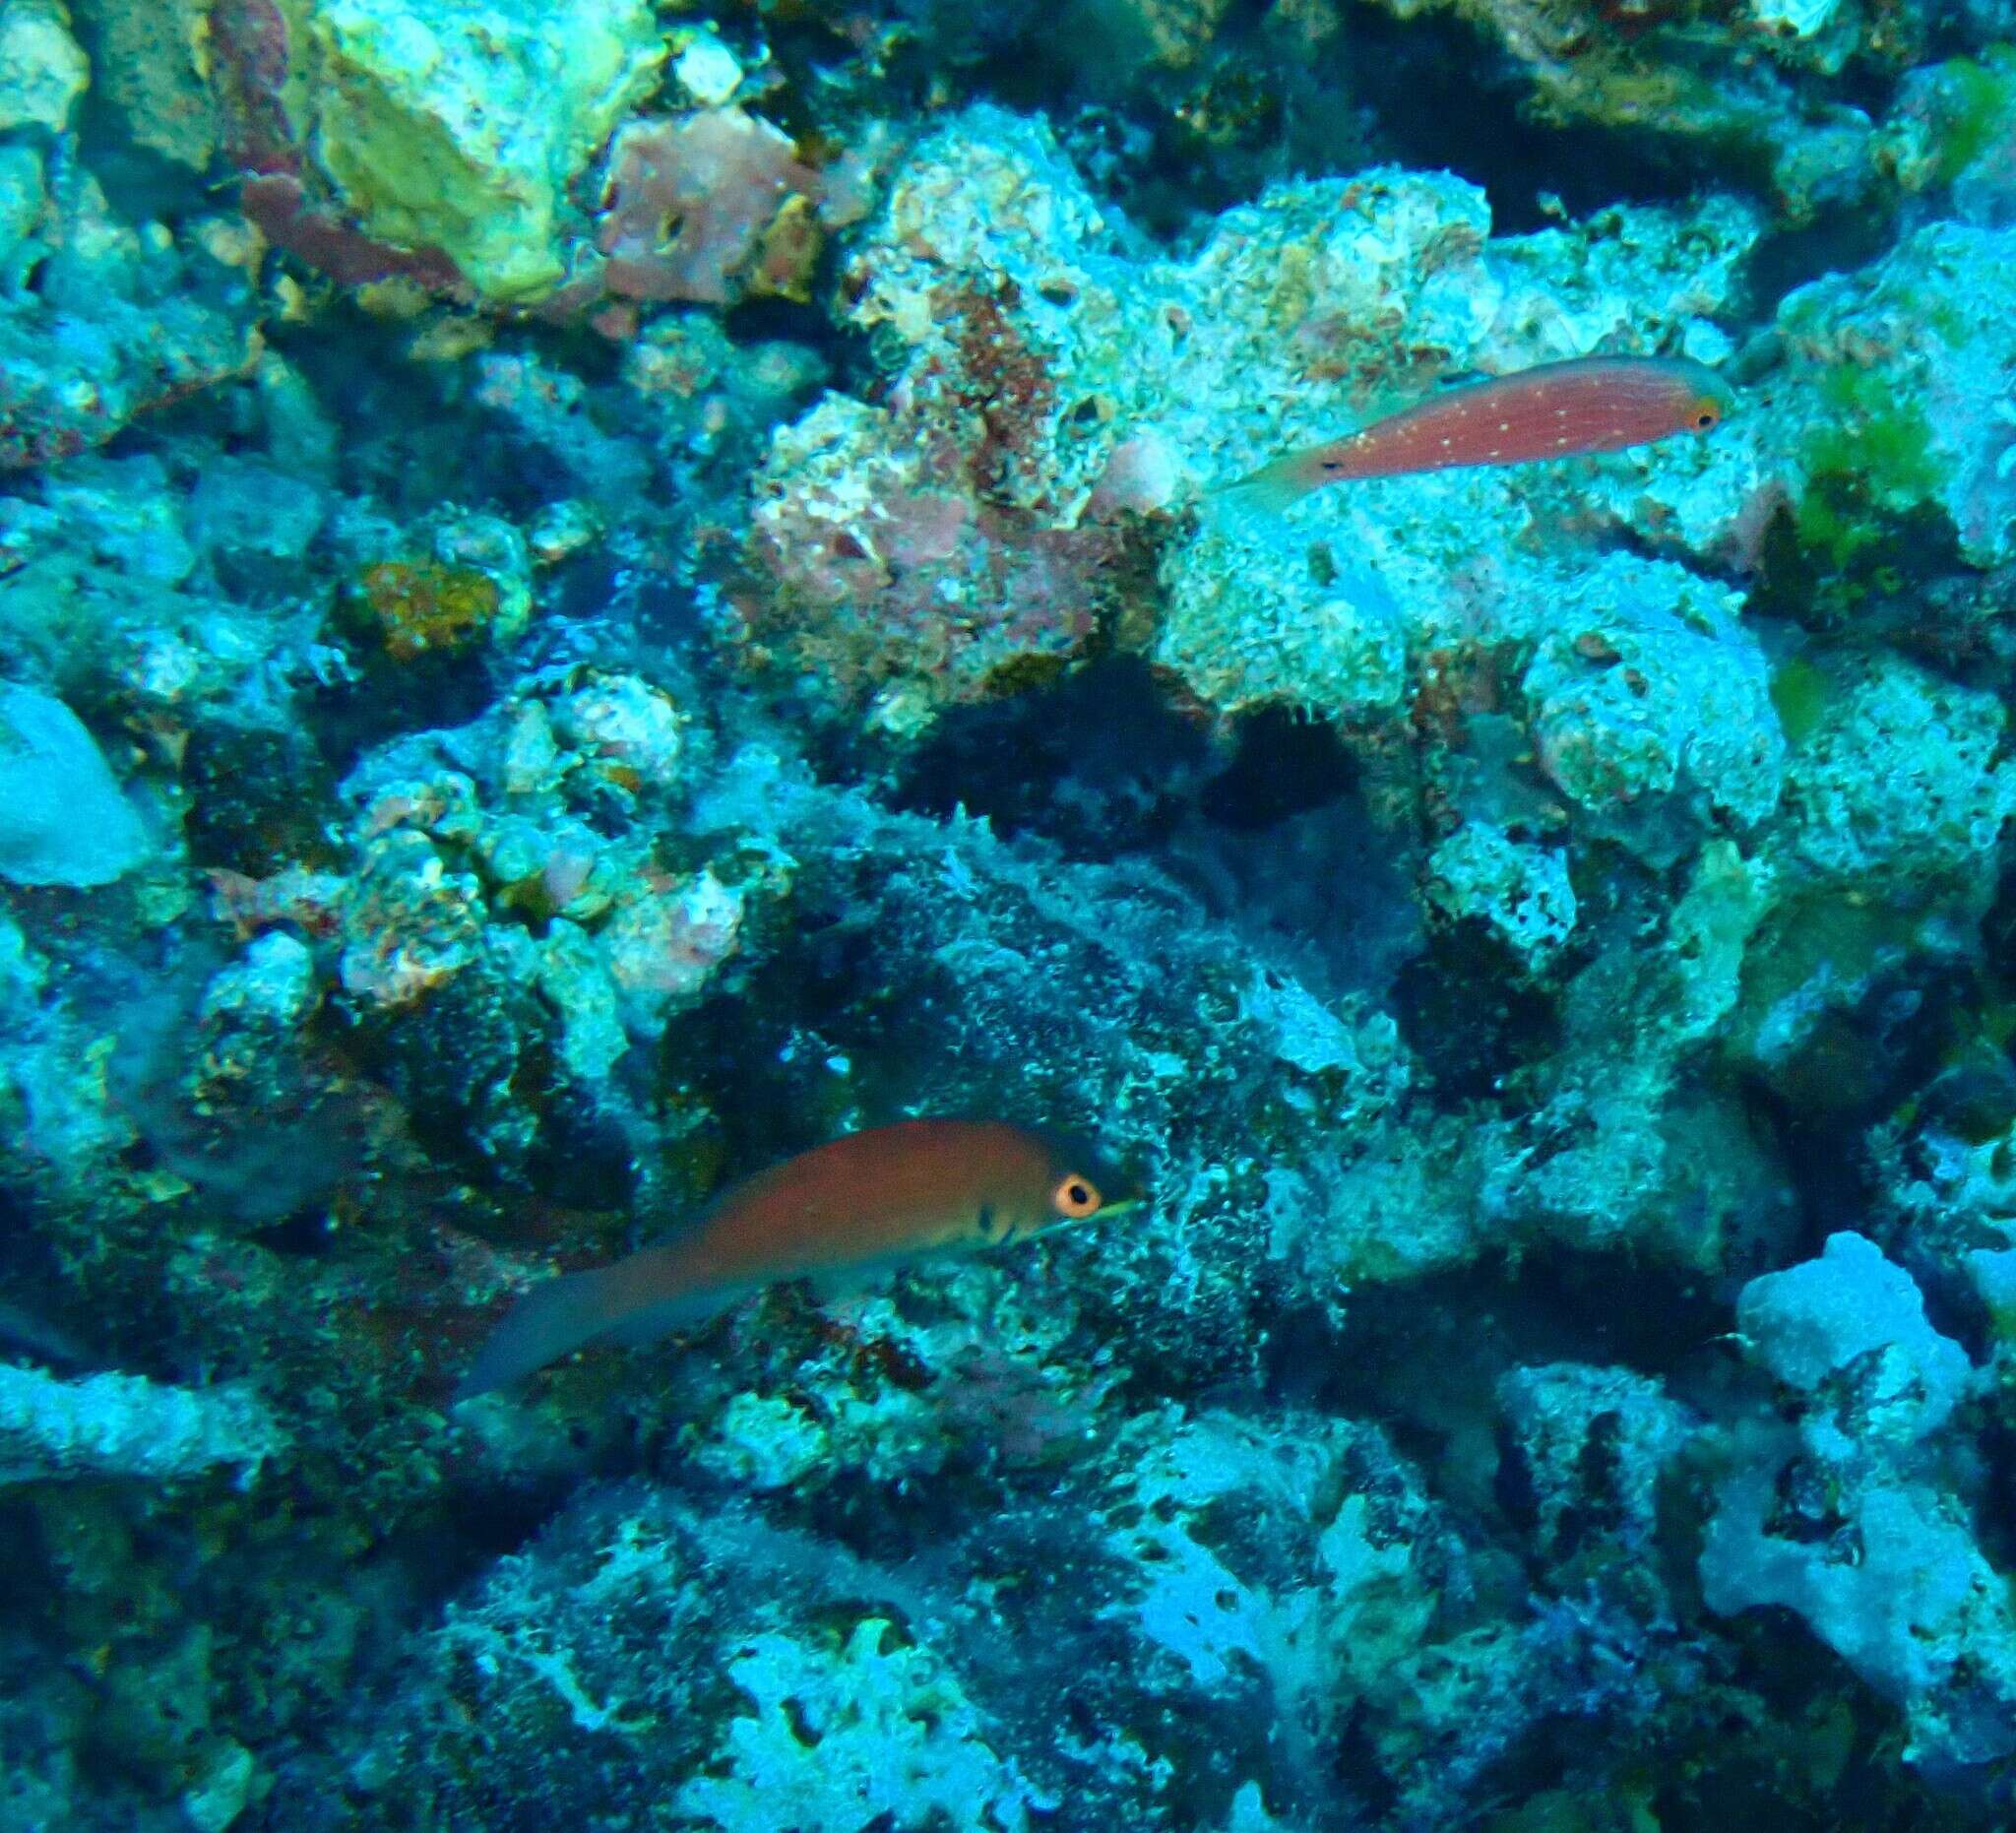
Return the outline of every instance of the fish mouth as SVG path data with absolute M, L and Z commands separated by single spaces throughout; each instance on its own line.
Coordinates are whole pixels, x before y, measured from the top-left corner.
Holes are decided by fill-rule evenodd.
M 1143 1194 L 1131 1194 L 1113 1200 L 1102 1206 L 1092 1219 L 1102 1221 L 1118 1215 L 1143 1209 L 1147 1206 L 1148 1198 Z

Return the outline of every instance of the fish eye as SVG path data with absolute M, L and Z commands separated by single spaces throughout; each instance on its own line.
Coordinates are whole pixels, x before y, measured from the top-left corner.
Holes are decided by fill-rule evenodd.
M 1713 428 L 1719 419 L 1719 411 L 1711 405 L 1702 405 L 1697 411 L 1694 422 L 1697 429 L 1705 431 Z
M 1051 1207 L 1062 1217 L 1073 1219 L 1088 1217 L 1102 1206 L 1102 1197 L 1098 1187 L 1089 1179 L 1074 1173 L 1061 1179 L 1051 1193 Z

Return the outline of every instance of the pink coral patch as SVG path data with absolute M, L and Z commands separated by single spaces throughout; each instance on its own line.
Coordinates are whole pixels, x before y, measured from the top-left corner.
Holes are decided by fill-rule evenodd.
M 623 127 L 612 144 L 598 244 L 608 263 L 602 280 L 610 292 L 638 300 L 728 304 L 742 291 L 747 271 L 760 252 L 762 236 L 790 195 L 817 197 L 819 175 L 796 158 L 791 141 L 776 128 L 732 106 L 676 118 L 642 118 Z

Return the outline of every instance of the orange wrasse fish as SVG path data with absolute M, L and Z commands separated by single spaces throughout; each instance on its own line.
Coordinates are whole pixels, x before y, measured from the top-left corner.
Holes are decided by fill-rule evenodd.
M 1141 1195 L 1096 1158 L 1070 1143 L 1003 1123 L 946 1119 L 908 1121 L 836 1139 L 757 1174 L 720 1197 L 693 1231 L 605 1267 L 552 1279 L 531 1289 L 505 1315 L 456 1391 L 456 1403 L 516 1380 L 576 1350 L 597 1343 L 638 1344 L 709 1317 L 756 1287 L 802 1276 L 833 1276 L 938 1250 L 998 1246 L 1069 1222 L 1107 1217 L 1138 1206 Z
M 1283 456 L 1226 490 L 1258 506 L 1277 511 L 1327 482 L 1476 466 L 1511 465 L 1551 458 L 1617 451 L 1686 431 L 1703 434 L 1718 425 L 1733 400 L 1730 388 L 1707 366 L 1682 358 L 1594 356 L 1543 365 L 1455 387 L 1329 443 Z

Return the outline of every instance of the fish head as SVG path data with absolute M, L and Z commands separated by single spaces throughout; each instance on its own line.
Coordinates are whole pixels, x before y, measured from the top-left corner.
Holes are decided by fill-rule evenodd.
M 1067 1136 L 1045 1135 L 1044 1142 L 1049 1160 L 1041 1209 L 1036 1224 L 1039 1232 L 1075 1223 L 1105 1220 L 1141 1207 L 1145 1200 L 1144 1186 L 1100 1152 Z
M 1681 428 L 1703 434 L 1713 431 L 1734 407 L 1734 392 L 1716 372 L 1702 364 L 1689 361 L 1680 366 L 1677 418 Z

